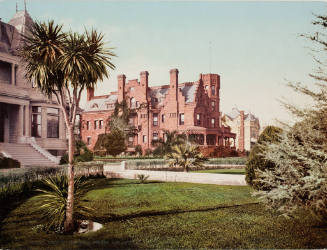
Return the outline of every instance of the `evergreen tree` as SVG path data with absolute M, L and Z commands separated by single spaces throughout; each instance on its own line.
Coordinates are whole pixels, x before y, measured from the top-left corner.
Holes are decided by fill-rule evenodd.
M 280 133 L 282 132 L 281 128 L 273 126 L 267 126 L 264 130 L 260 135 L 257 143 L 251 150 L 248 160 L 246 164 L 245 172 L 246 178 L 246 182 L 254 188 L 254 189 L 259 190 L 262 188 L 259 183 L 255 181 L 257 177 L 256 178 L 256 174 L 258 170 L 265 170 L 267 169 L 272 170 L 276 165 L 271 161 L 267 161 L 264 157 L 266 151 L 266 147 L 267 143 L 278 142 Z
M 270 207 L 277 209 L 286 215 L 290 215 L 296 210 L 301 208 L 311 212 L 323 219 L 327 219 L 327 84 L 326 65 L 321 55 L 325 56 L 327 48 L 327 41 L 323 40 L 326 36 L 327 20 L 327 16 L 316 16 L 316 20 L 312 23 L 321 27 L 322 32 L 317 32 L 314 36 L 306 35 L 302 35 L 318 45 L 315 50 L 321 53 L 314 57 L 318 65 L 318 69 L 316 73 L 310 75 L 316 82 L 316 86 L 318 90 L 313 91 L 299 83 L 288 85 L 296 91 L 312 98 L 314 105 L 313 107 L 300 108 L 290 104 L 284 103 L 285 107 L 295 115 L 298 121 L 294 126 L 289 127 L 281 134 L 279 142 L 266 145 L 265 159 L 274 163 L 275 167 L 271 170 L 259 171 L 257 181 L 265 189 L 255 193 Z M 319 46 L 323 49 L 319 51 Z

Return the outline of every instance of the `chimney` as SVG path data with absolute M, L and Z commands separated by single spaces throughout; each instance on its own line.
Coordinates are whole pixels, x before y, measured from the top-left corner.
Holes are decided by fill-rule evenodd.
M 240 131 L 238 141 L 238 147 L 239 151 L 244 152 L 244 142 L 245 144 L 244 139 L 244 111 L 240 111 Z
M 140 74 L 140 80 L 141 86 L 146 88 L 147 90 L 148 86 L 148 76 L 150 74 L 146 71 L 142 71 Z
M 117 77 L 118 81 L 118 101 L 119 103 L 123 101 L 125 96 L 125 93 L 124 95 L 126 77 L 123 73 L 122 75 L 118 75 Z
M 87 101 L 89 101 L 93 99 L 94 95 L 94 88 L 90 88 L 92 87 L 88 88 L 87 89 Z
M 173 93 L 175 93 L 176 101 L 178 97 L 178 73 L 179 73 L 178 69 L 171 69 L 170 72 L 170 89 L 172 90 L 174 89 Z

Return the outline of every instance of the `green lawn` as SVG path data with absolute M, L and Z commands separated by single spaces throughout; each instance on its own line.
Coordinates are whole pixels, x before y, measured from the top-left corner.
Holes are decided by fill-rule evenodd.
M 201 173 L 205 173 L 222 174 L 245 174 L 245 169 L 243 168 L 239 168 L 241 169 L 217 169 L 203 170 L 191 171 L 194 172 Z
M 296 219 L 289 220 L 267 211 L 251 196 L 249 187 L 240 187 L 178 183 L 157 183 L 139 184 L 133 180 L 120 180 L 96 179 L 94 189 L 87 194 L 85 198 L 87 203 L 95 208 L 93 219 L 104 224 L 104 228 L 96 232 L 83 235 L 64 236 L 52 233 L 38 232 L 30 229 L 40 223 L 40 215 L 32 210 L 34 198 L 29 199 L 13 210 L 1 224 L 0 233 L 0 248 L 29 248 L 38 249 L 51 248 L 62 249 L 81 248 L 85 249 L 114 248 L 168 248 L 172 249 L 183 248 L 323 248 L 327 246 L 327 227 L 319 225 L 307 216 L 302 216 L 300 220 Z

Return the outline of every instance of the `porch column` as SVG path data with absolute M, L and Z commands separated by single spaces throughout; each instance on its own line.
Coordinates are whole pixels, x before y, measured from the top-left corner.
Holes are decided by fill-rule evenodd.
M 15 85 L 15 65 L 13 62 L 11 65 L 11 84 L 14 85 Z
M 19 105 L 18 115 L 17 124 L 17 131 L 18 139 L 22 137 L 23 135 L 25 122 L 24 124 L 24 105 Z
M 232 147 L 235 147 L 235 138 L 233 138 L 233 144 L 234 146 Z
M 41 107 L 41 138 L 47 138 L 47 108 L 45 107 Z
M 205 133 L 204 136 L 204 146 L 207 146 L 207 143 L 206 139 L 207 135 Z
M 30 118 L 31 118 L 30 111 L 30 107 L 31 106 L 27 105 L 25 107 L 25 118 L 24 116 L 25 120 L 24 118 L 25 122 L 25 136 L 28 137 L 30 136 L 31 129 L 30 128 L 31 123 Z
M 66 137 L 66 128 L 65 124 L 64 117 L 63 113 L 61 109 L 59 109 L 59 138 L 61 139 L 65 139 Z
M 216 135 L 216 141 L 215 145 L 218 146 L 219 146 L 219 135 Z

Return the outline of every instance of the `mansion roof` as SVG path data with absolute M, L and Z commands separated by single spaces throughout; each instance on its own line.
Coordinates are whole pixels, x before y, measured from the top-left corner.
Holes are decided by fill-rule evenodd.
M 226 115 L 230 120 L 234 120 L 238 118 L 240 116 L 240 112 L 236 107 L 234 108 L 233 108 L 231 112 L 226 114 Z M 244 120 L 247 121 L 255 121 L 259 119 L 250 112 L 244 114 Z
M 102 98 L 97 97 L 87 102 L 84 111 L 99 111 L 112 110 L 115 106 L 109 104 L 114 104 L 117 101 L 118 97 L 116 92 L 112 92 L 109 96 L 100 97 Z M 161 85 L 163 86 L 149 87 L 149 94 L 148 94 L 151 99 L 151 104 L 153 105 L 156 103 L 163 106 L 164 101 L 169 89 L 169 85 Z M 179 84 L 179 89 L 185 98 L 185 103 L 189 103 L 194 102 L 197 88 L 198 84 L 197 82 L 188 82 Z

